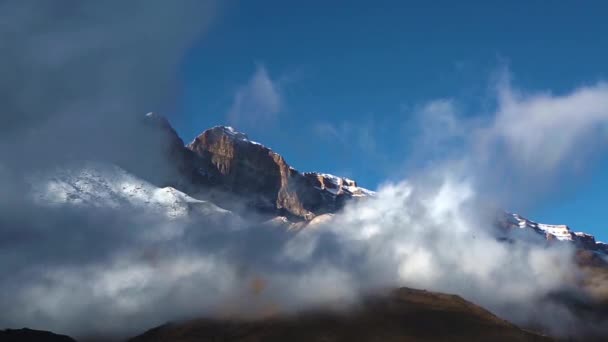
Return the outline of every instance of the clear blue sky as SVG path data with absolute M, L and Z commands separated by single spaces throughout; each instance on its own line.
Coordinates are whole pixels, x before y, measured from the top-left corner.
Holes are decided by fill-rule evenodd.
M 179 76 L 182 86 L 176 110 L 168 117 L 186 142 L 210 126 L 229 123 L 282 154 L 290 164 L 302 171 L 322 171 L 352 177 L 365 187 L 374 188 L 382 181 L 402 176 L 400 166 L 415 146 L 402 135 L 413 111 L 426 102 L 440 98 L 456 99 L 465 109 L 476 113 L 493 106 L 489 98 L 491 80 L 500 68 L 507 67 L 517 88 L 529 91 L 549 91 L 558 95 L 608 78 L 608 1 L 336 1 L 330 6 L 327 1 L 243 1 L 224 6 L 210 31 L 187 54 Z M 553 197 L 522 214 L 545 223 L 567 223 L 575 229 L 589 232 L 608 241 L 608 214 L 605 209 L 608 202 L 608 158 L 601 155 L 599 164 L 586 178 L 559 188 Z M 252 83 L 260 87 L 260 91 L 251 90 Z

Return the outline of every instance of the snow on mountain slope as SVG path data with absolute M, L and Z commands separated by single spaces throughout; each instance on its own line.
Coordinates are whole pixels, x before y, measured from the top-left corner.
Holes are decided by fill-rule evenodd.
M 505 213 L 506 218 L 505 222 L 507 227 L 510 228 L 531 229 L 537 233 L 543 235 L 548 239 L 557 239 L 555 240 L 574 243 L 583 248 L 602 253 L 608 254 L 608 246 L 604 243 L 596 241 L 594 236 L 583 232 L 573 232 L 568 225 L 557 225 L 538 223 L 523 217 L 518 214 L 512 213 Z
M 130 174 L 117 166 L 100 163 L 89 162 L 82 165 L 74 165 L 35 175 L 30 178 L 33 199 L 39 204 L 52 206 L 70 204 L 69 205 L 110 208 L 130 208 L 157 213 L 163 213 L 169 218 L 176 218 L 185 217 L 193 214 L 204 215 L 211 215 L 216 214 L 227 215 L 232 213 L 209 202 L 195 199 L 171 187 L 159 188 Z
M 315 188 L 320 190 L 324 190 L 334 195 L 346 194 L 355 197 L 362 197 L 373 196 L 377 193 L 373 191 L 357 186 L 357 184 L 354 180 L 325 173 L 311 172 L 305 172 L 303 176 L 316 180 L 317 184 Z

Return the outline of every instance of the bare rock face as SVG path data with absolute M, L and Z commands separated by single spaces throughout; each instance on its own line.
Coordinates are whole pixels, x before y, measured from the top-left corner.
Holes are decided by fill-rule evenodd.
M 309 173 L 302 174 L 290 166 L 281 155 L 258 143 L 249 140 L 246 135 L 226 126 L 217 126 L 205 131 L 185 147 L 197 156 L 198 169 L 216 185 L 227 191 L 247 200 L 251 206 L 265 211 L 306 220 L 310 220 L 318 215 L 339 210 L 344 204 L 346 200 L 355 197 L 364 197 L 370 195 L 370 191 L 357 187 L 354 181 L 325 174 Z

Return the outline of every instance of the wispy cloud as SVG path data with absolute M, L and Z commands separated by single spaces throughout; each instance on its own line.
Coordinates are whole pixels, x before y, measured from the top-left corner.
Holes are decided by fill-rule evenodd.
M 258 65 L 254 73 L 245 85 L 239 88 L 235 93 L 233 103 L 226 117 L 230 123 L 236 125 L 247 125 L 271 122 L 276 119 L 283 106 L 283 100 L 278 82 L 272 79 L 264 65 Z
M 547 92 L 525 92 L 512 85 L 507 71 L 495 83 L 495 96 L 496 107 L 488 113 L 465 112 L 457 99 L 441 99 L 430 101 L 414 113 L 415 138 L 405 144 L 415 146 L 409 162 L 414 164 L 423 160 L 431 168 L 435 168 L 437 163 L 451 162 L 453 167 L 459 167 L 480 186 L 492 189 L 495 199 L 503 199 L 505 204 L 517 202 L 518 206 L 528 206 L 550 194 L 555 184 L 576 173 L 593 168 L 593 158 L 606 149 L 608 121 L 608 85 L 603 83 L 577 88 L 567 93 L 558 95 Z M 527 196 L 520 196 L 523 188 Z
M 375 127 L 372 122 L 360 123 L 355 123 L 344 121 L 336 124 L 327 122 L 318 122 L 312 125 L 313 133 L 319 137 L 319 138 L 338 143 L 344 147 L 354 148 L 366 154 L 375 154 L 378 150 L 377 138 L 376 136 Z
M 544 172 L 586 155 L 588 148 L 599 142 L 606 142 L 606 137 L 601 135 L 608 126 L 608 84 L 604 83 L 579 88 L 565 95 L 557 96 L 548 92 L 533 94 L 526 94 L 518 91 L 506 83 L 499 87 L 499 107 L 494 121 L 485 133 L 490 141 L 504 146 L 510 158 L 524 167 L 534 167 Z

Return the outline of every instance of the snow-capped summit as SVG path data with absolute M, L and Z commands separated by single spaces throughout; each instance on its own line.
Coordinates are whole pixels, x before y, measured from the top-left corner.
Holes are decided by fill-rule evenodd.
M 596 241 L 594 236 L 583 232 L 573 232 L 569 226 L 565 225 L 559 225 L 539 223 L 528 219 L 514 213 L 505 213 L 505 218 L 504 223 L 507 228 L 529 229 L 537 233 L 545 236 L 547 240 L 556 240 L 574 243 L 578 246 L 586 249 L 603 253 L 608 255 L 608 245 Z

